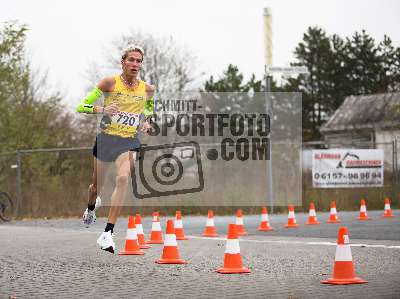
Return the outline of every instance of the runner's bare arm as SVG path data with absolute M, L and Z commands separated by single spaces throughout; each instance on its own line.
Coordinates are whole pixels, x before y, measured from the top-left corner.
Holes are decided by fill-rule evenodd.
M 95 103 L 103 94 L 103 92 L 109 92 L 113 91 L 115 84 L 115 79 L 112 77 L 107 77 L 103 79 L 102 79 L 95 88 L 88 93 L 85 98 L 83 98 L 77 108 L 77 112 L 82 113 L 87 113 L 91 114 L 102 113 L 104 108 L 101 106 L 94 106 L 93 103 Z

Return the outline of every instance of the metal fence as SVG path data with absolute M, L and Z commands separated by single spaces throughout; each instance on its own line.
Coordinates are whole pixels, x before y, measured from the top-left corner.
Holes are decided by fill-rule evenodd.
M 21 217 L 71 216 L 77 215 L 78 211 L 77 207 L 82 206 L 82 190 L 87 189 L 87 184 L 92 174 L 92 166 L 90 156 L 90 148 L 84 147 L 78 148 L 65 148 L 21 150 L 11 153 L 0 153 L 0 190 L 8 193 L 13 198 L 15 205 L 15 215 Z
M 309 201 L 313 200 L 321 210 L 328 210 L 330 200 L 336 199 L 342 208 L 352 210 L 357 208 L 360 197 L 366 197 L 370 208 L 375 209 L 382 209 L 384 197 L 390 197 L 394 206 L 399 206 L 400 188 L 400 139 L 385 143 L 368 143 L 328 144 L 321 142 L 303 143 L 302 201 L 303 210 L 307 211 Z M 67 148 L 24 150 L 0 154 L 0 191 L 5 191 L 11 195 L 16 205 L 16 215 L 20 217 L 64 217 L 81 215 L 85 200 L 87 187 L 90 181 L 92 173 L 92 167 L 91 148 L 83 147 L 79 148 Z M 327 149 L 330 148 L 383 148 L 385 160 L 384 186 L 379 188 L 329 189 L 316 189 L 312 187 L 311 166 L 311 149 Z

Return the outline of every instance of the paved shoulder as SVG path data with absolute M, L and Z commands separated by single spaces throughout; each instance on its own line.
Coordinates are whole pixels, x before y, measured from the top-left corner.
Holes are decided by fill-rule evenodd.
M 320 285 L 320 281 L 331 275 L 335 253 L 335 246 L 325 244 L 334 240 L 284 237 L 254 236 L 242 238 L 240 242 L 241 253 L 244 265 L 252 270 L 251 274 L 233 275 L 222 275 L 214 272 L 223 265 L 225 243 L 223 239 L 192 238 L 178 243 L 181 257 L 188 261 L 188 265 L 157 265 L 154 261 L 161 257 L 162 245 L 153 245 L 144 256 L 118 256 L 99 251 L 95 244 L 98 232 L 68 228 L 13 226 L 1 225 L 0 230 L 0 238 L 3 244 L 0 248 L 0 298 L 14 295 L 18 298 L 62 298 L 99 297 L 106 296 L 112 298 L 159 298 L 160 294 L 166 298 L 264 298 L 268 297 L 279 298 L 291 297 L 298 298 L 324 297 L 329 298 L 393 298 L 399 294 L 398 274 L 400 249 L 380 247 L 352 247 L 354 264 L 358 275 L 369 281 L 367 285 L 335 286 Z M 117 247 L 122 248 L 125 234 L 121 233 L 116 237 Z M 383 245 L 400 245 L 391 241 Z

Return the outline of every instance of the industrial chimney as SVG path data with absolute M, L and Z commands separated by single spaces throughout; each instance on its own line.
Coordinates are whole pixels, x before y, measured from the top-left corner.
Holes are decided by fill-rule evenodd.
M 272 40 L 272 16 L 271 9 L 269 8 L 264 8 L 264 39 L 265 59 L 265 65 L 268 66 L 272 66 L 272 53 L 273 49 Z

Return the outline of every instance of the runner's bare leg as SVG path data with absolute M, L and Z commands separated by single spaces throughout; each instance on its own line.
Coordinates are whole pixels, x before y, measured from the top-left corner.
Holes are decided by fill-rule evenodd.
M 95 204 L 97 195 L 100 194 L 104 184 L 104 180 L 108 169 L 111 163 L 107 162 L 103 162 L 99 160 L 94 157 L 93 164 L 94 165 L 91 184 L 89 185 L 88 194 L 88 203 L 89 205 L 93 205 Z
M 115 224 L 122 207 L 123 200 L 125 196 L 128 186 L 129 177 L 132 165 L 135 160 L 136 153 L 131 151 L 122 154 L 118 157 L 115 163 L 116 165 L 116 173 L 117 171 L 116 179 L 116 183 L 114 191 L 111 197 L 111 205 L 109 213 L 108 222 L 109 223 Z

